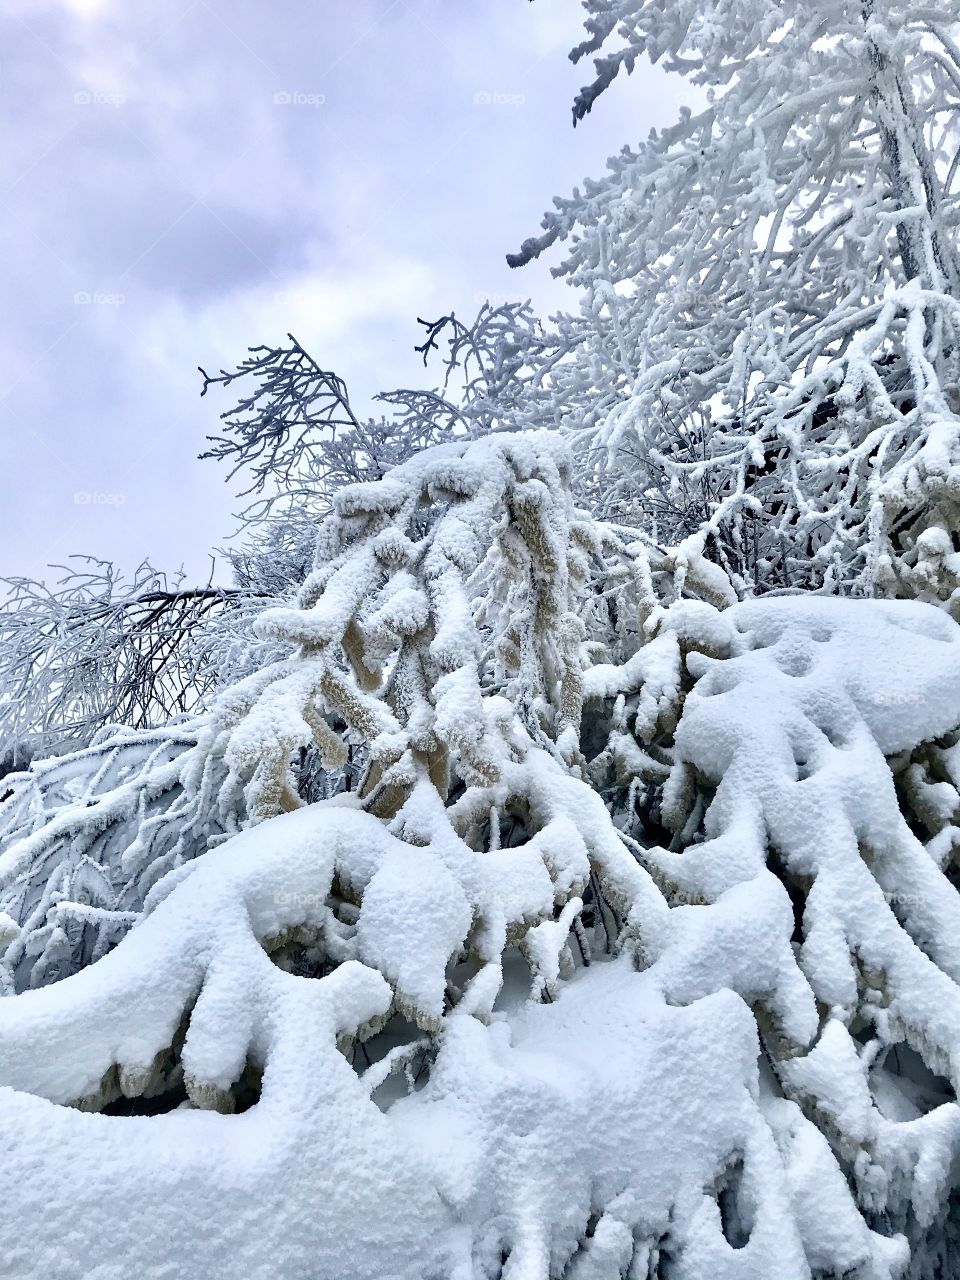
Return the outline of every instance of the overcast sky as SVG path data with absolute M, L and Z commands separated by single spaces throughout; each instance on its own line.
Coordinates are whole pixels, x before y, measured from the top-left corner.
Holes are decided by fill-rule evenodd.
M 128 569 L 147 555 L 157 566 L 205 575 L 210 551 L 233 530 L 231 495 L 216 464 L 195 460 L 227 399 L 200 398 L 197 367 L 233 366 L 252 343 L 279 342 L 290 329 L 319 360 L 345 377 L 359 406 L 378 390 L 430 381 L 414 352 L 417 315 L 469 314 L 484 297 L 530 298 L 544 313 L 567 301 L 544 262 L 512 273 L 503 257 L 536 229 L 553 196 L 602 171 L 606 157 L 674 118 L 684 87 L 647 66 L 609 93 L 583 126 L 571 128 L 570 103 L 589 73 L 565 57 L 582 32 L 577 0 L 137 0 L 2 0 L 4 141 L 0 206 L 6 303 L 1 312 L 0 573 L 54 577 L 43 567 L 80 551 L 113 559 Z

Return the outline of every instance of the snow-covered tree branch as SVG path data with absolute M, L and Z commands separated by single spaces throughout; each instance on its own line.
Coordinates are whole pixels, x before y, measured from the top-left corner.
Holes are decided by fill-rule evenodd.
M 576 1274 L 589 1264 L 599 1276 L 669 1257 L 682 1275 L 806 1274 L 825 1259 L 837 1274 L 894 1275 L 910 1239 L 917 1257 L 947 1247 L 932 1231 L 947 1212 L 953 1146 L 959 980 L 953 953 L 960 899 L 947 876 L 960 805 L 949 735 L 960 721 L 960 631 L 928 605 L 788 600 L 724 607 L 709 563 L 677 565 L 575 509 L 564 442 L 553 434 L 497 436 L 430 449 L 378 481 L 339 492 L 296 607 L 265 610 L 255 628 L 294 653 L 222 694 L 207 721 L 149 735 L 128 734 L 17 780 L 4 809 L 18 821 L 0 865 L 7 888 L 33 884 L 48 933 L 6 909 L 8 985 L 52 977 L 23 960 L 42 943 L 45 966 L 62 960 L 75 927 L 131 932 L 114 952 L 71 979 L 0 1003 L 0 1080 L 16 1089 L 11 1142 L 30 1142 L 32 1096 L 103 1111 L 166 1111 L 179 1101 L 277 1126 L 277 1157 L 293 1162 L 325 1111 L 304 1077 L 319 1071 L 359 1144 L 336 1156 L 331 1181 L 345 1184 L 370 1141 L 385 1151 L 383 1233 L 339 1272 L 382 1271 L 387 1247 L 406 1249 L 398 1274 L 498 1274 Z M 654 1180 L 641 1098 L 666 1072 L 690 1087 L 670 1104 L 688 1136 Z M 469 1141 L 458 1182 L 438 1137 L 448 1125 L 487 1128 L 504 1107 L 519 1108 L 534 1156 Z M 126 1178 L 145 1177 L 164 1131 L 180 1146 L 178 1189 L 157 1217 L 190 1214 L 190 1123 L 180 1110 L 152 1120 L 143 1162 L 126 1160 Z M 338 771 L 353 743 L 364 756 L 355 788 L 303 806 L 295 766 L 307 746 Z M 114 1168 L 117 1118 L 87 1132 L 57 1120 L 68 1163 Z M 549 1175 L 547 1155 L 567 1106 L 594 1108 L 600 1132 Z M 81 896 L 108 846 L 127 879 L 125 906 L 102 907 Z M 524 1065 L 526 1036 L 569 1062 L 548 1088 Z M 434 1230 L 409 1238 L 399 1207 L 411 1188 Z M 88 1248 L 102 1247 L 107 1220 L 92 1215 Z M 36 1046 L 55 1015 L 60 1049 Z M 264 1226 L 273 1241 L 288 1217 L 280 1209 Z M 929 852 L 903 814 L 927 824 Z M 757 1077 L 758 1035 L 769 1074 Z
M 958 66 L 953 2 L 922 6 L 897 0 L 677 5 L 589 0 L 589 39 L 574 56 L 597 53 L 597 77 L 576 101 L 575 116 L 583 116 L 618 73 L 647 55 L 702 86 L 705 103 L 638 149 L 623 149 L 604 180 L 590 183 L 545 218 L 546 232 L 512 260 L 519 264 L 567 237 L 571 245 L 558 270 L 584 291 L 579 319 L 568 318 L 562 344 L 574 356 L 553 364 L 546 400 L 610 491 L 610 502 L 655 522 L 668 543 L 687 535 L 683 515 L 691 489 L 705 508 L 699 535 L 710 555 L 729 570 L 741 594 L 798 586 L 939 600 L 956 610 L 957 370 Z M 664 509 L 663 490 L 683 514 Z
M 298 591 L 310 569 L 318 523 L 329 509 L 332 494 L 345 484 L 377 478 L 429 445 L 497 426 L 492 410 L 513 383 L 518 366 L 509 353 L 524 349 L 515 333 L 532 334 L 536 327 L 527 307 L 483 307 L 469 326 L 449 316 L 432 328 L 423 354 L 436 347 L 439 330 L 451 329 L 442 389 L 401 390 L 381 395 L 392 416 L 363 420 L 354 415 L 343 380 L 322 368 L 291 334 L 287 347 L 256 346 L 235 371 L 204 377 L 202 395 L 216 385 L 240 390 L 237 403 L 222 414 L 226 435 L 209 437 L 211 448 L 202 456 L 228 464 L 228 481 L 242 473 L 240 498 L 252 498 L 243 513 L 244 538 L 222 551 L 231 582 L 223 586 L 214 566 L 208 583 L 190 585 L 181 573 L 170 577 L 144 562 L 127 582 L 111 563 L 80 556 L 69 566 L 51 566 L 61 576 L 55 586 L 22 577 L 7 580 L 0 616 L 0 768 L 5 773 L 37 756 L 88 744 L 111 723 L 146 729 L 202 707 L 221 685 L 246 675 L 277 656 L 276 649 L 254 639 L 250 623 L 261 609 Z
M 52 588 L 25 578 L 10 580 L 0 616 L 0 684 L 5 692 L 0 713 L 0 753 L 13 767 L 55 747 L 84 746 L 108 724 L 124 724 L 136 729 L 152 726 L 194 709 L 219 678 L 195 640 L 206 627 L 228 625 L 239 633 L 251 612 L 264 601 L 265 593 L 240 587 L 186 586 L 180 578 L 172 582 L 149 565 L 141 565 L 128 582 L 108 563 L 81 558 L 82 567 L 67 567 L 59 584 Z
M 342 382 L 290 338 L 205 381 L 240 393 L 209 453 L 246 475 L 246 542 L 230 553 L 232 588 L 171 589 L 147 567 L 126 587 L 111 574 L 45 594 L 21 581 L 0 637 L 0 709 L 11 746 L 38 745 L 0 781 L 0 1259 L 13 1276 L 221 1276 L 296 1280 L 940 1280 L 960 1274 L 960 409 L 957 211 L 960 7 L 889 0 L 587 0 L 587 37 L 573 57 L 595 56 L 595 77 L 575 101 L 576 120 L 643 57 L 689 79 L 701 99 L 672 128 L 612 160 L 608 177 L 559 202 L 517 263 L 565 243 L 559 271 L 580 292 L 581 310 L 541 323 L 524 303 L 425 321 L 421 355 L 442 361 L 439 385 L 384 394 L 390 418 L 359 419 Z M 67 1228 L 47 1231 L 52 1205 L 70 1205 Z

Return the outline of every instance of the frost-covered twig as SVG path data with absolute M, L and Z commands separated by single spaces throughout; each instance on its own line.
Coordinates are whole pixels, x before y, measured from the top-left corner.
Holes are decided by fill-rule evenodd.
M 77 557 L 84 565 L 66 569 L 60 583 L 52 588 L 25 578 L 8 579 L 0 616 L 0 757 L 9 752 L 12 762 L 66 747 L 84 746 L 108 723 L 145 728 L 194 710 L 217 683 L 219 673 L 197 642 L 200 633 L 214 625 L 240 633 L 247 619 L 265 599 L 256 589 L 219 587 L 211 583 L 192 589 L 143 563 L 128 583 L 106 562 Z

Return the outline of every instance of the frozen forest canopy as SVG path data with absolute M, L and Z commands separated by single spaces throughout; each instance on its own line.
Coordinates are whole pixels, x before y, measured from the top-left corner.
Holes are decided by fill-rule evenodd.
M 234 581 L 190 586 L 145 564 L 129 582 L 95 561 L 51 589 L 16 578 L 0 618 L 0 1270 L 14 1277 L 372 1280 L 955 1280 L 960 1261 L 960 0 L 585 0 L 587 35 L 572 57 L 594 62 L 573 117 L 602 111 L 604 90 L 651 59 L 692 84 L 698 105 L 555 206 L 511 262 L 548 254 L 577 303 L 549 320 L 510 303 L 425 322 L 421 354 L 440 385 L 385 393 L 381 418 L 358 418 L 343 383 L 295 340 L 254 348 L 236 369 L 203 374 L 203 393 L 235 397 L 205 455 L 226 467 L 241 493 L 243 532 L 228 554 Z

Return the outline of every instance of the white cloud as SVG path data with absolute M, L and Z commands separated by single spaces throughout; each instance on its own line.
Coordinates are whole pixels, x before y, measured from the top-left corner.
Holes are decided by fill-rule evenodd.
M 67 11 L 84 20 L 90 20 L 100 17 L 108 7 L 110 0 L 61 0 L 62 5 Z
M 236 364 L 251 343 L 278 341 L 291 329 L 317 358 L 344 376 L 361 406 L 378 390 L 430 379 L 413 351 L 417 316 L 471 311 L 480 296 L 528 296 L 548 311 L 564 296 L 545 262 L 512 274 L 503 257 L 537 229 L 543 209 L 588 173 L 602 173 L 606 156 L 676 114 L 661 71 L 643 71 L 618 86 L 584 128 L 572 131 L 568 106 L 586 73 L 566 61 L 566 50 L 579 36 L 580 6 L 573 0 L 547 5 L 488 0 L 481 6 L 451 6 L 448 1 L 292 0 L 282 13 L 258 0 L 210 0 L 163 9 L 139 0 L 121 5 L 94 0 L 23 0 L 0 20 L 10 71 L 8 93 L 17 116 L 2 163 L 9 183 L 0 216 L 6 289 L 21 305 L 0 315 L 0 351 L 8 420 L 19 430 L 14 500 L 0 508 L 1 572 L 38 572 L 54 544 L 132 562 L 145 556 L 202 570 L 208 548 L 230 531 L 229 500 L 213 467 L 193 461 L 225 403 L 200 402 L 196 364 Z M 79 488 L 129 494 L 121 510 L 63 519 L 64 494 Z M 123 306 L 75 305 L 81 293 L 124 297 Z M 101 96 L 77 105 L 77 90 Z

